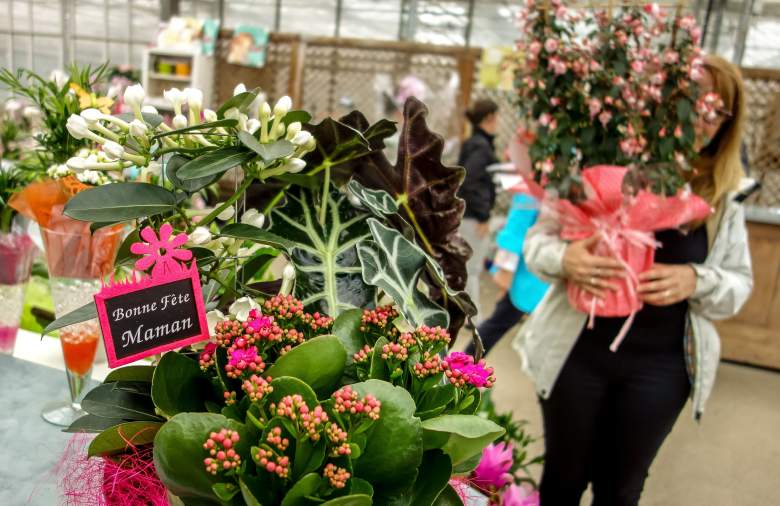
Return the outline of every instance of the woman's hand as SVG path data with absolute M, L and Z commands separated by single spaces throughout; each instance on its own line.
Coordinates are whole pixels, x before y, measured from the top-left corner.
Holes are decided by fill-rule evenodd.
M 652 268 L 639 276 L 640 283 L 638 289 L 642 301 L 657 306 L 668 306 L 687 299 L 693 294 L 696 288 L 696 272 L 691 265 L 683 264 L 679 265 L 655 264 Z
M 504 269 L 499 268 L 495 274 L 493 280 L 503 293 L 509 290 L 512 284 L 514 277 L 514 272 Z
M 590 254 L 590 249 L 597 244 L 600 238 L 595 235 L 586 239 L 572 242 L 567 246 L 563 258 L 563 267 L 566 278 L 598 298 L 604 298 L 607 290 L 617 291 L 617 286 L 607 280 L 619 277 L 625 277 L 625 270 L 620 262 L 614 258 Z

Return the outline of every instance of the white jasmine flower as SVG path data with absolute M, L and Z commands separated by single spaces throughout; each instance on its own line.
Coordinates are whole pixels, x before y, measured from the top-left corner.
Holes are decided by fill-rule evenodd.
M 215 326 L 226 319 L 224 314 L 220 311 L 215 309 L 211 311 L 207 312 L 206 316 L 208 329 L 210 334 L 214 333 Z
M 203 99 L 203 93 L 200 89 L 194 88 L 185 88 L 183 91 L 184 97 L 185 97 L 189 107 L 194 110 L 200 111 L 202 109 Z
M 88 137 L 91 133 L 88 127 L 86 120 L 80 116 L 73 113 L 68 119 L 66 125 L 67 130 L 74 138 L 79 140 Z
M 265 102 L 260 106 L 259 110 L 259 114 L 261 118 L 266 118 L 270 117 L 272 112 L 270 106 L 267 102 Z
M 143 106 L 141 110 L 142 112 L 143 113 L 159 115 L 158 111 L 154 106 L 150 105 L 145 105 L 147 106 Z
M 298 146 L 302 146 L 307 144 L 312 138 L 311 132 L 306 131 L 300 131 L 292 138 L 291 142 Z
M 286 161 L 284 165 L 284 169 L 289 173 L 297 173 L 301 171 L 306 166 L 306 162 L 299 158 L 291 158 Z
M 28 106 L 23 109 L 22 113 L 23 117 L 29 121 L 33 121 L 41 116 L 41 112 L 37 107 L 33 106 Z
M 246 126 L 246 131 L 250 133 L 250 134 L 254 134 L 260 127 L 262 123 L 258 120 L 253 118 L 247 121 Z
M 126 87 L 124 94 L 124 102 L 134 109 L 138 108 L 139 109 L 141 108 L 146 97 L 145 91 L 142 85 L 137 84 Z
M 140 138 L 146 137 L 148 133 L 148 128 L 146 124 L 138 119 L 134 119 L 130 124 L 129 132 L 132 136 Z
M 249 312 L 254 309 L 259 309 L 259 306 L 254 299 L 247 297 L 242 297 L 233 302 L 229 308 L 229 312 L 236 317 L 237 320 L 243 322 L 247 320 L 249 316 Z
M 234 88 L 233 93 L 234 96 L 238 95 L 247 91 L 247 89 L 244 83 L 240 83 Z
M 242 215 L 241 219 L 241 223 L 250 225 L 254 226 L 261 229 L 264 223 L 265 216 L 256 209 L 250 208 Z
M 15 99 L 10 99 L 5 102 L 5 112 L 10 115 L 14 114 L 22 108 L 22 105 L 20 101 Z
M 107 141 L 103 146 L 103 152 L 110 158 L 116 160 L 123 158 L 125 152 L 124 147 L 119 144 L 113 141 Z
M 60 70 L 55 70 L 50 73 L 49 78 L 50 81 L 54 81 L 57 87 L 61 88 L 65 86 L 69 82 L 69 78 L 68 74 Z
M 188 124 L 187 117 L 181 114 L 177 114 L 173 119 L 172 124 L 175 129 L 179 129 L 186 128 Z
M 283 279 L 287 280 L 291 280 L 295 278 L 295 269 L 292 264 L 287 264 L 289 265 L 286 265 L 283 271 Z
M 196 245 L 203 245 L 211 241 L 212 235 L 208 228 L 204 227 L 196 227 L 193 232 L 189 235 L 190 242 Z
M 231 219 L 234 215 L 235 214 L 235 210 L 233 206 L 229 206 L 219 214 L 217 216 L 218 219 L 222 221 L 226 221 Z M 221 204 L 218 204 L 215 207 L 219 208 Z
M 66 165 L 62 164 L 52 164 L 47 170 L 47 175 L 52 178 L 57 179 L 71 175 L 73 172 Z
M 104 117 L 104 114 L 97 109 L 93 108 L 88 108 L 81 111 L 80 116 L 86 121 L 88 125 L 92 125 L 96 123 Z
M 181 115 L 181 108 L 186 98 L 183 92 L 177 88 L 172 88 L 163 92 L 164 98 L 169 101 L 172 105 L 174 109 L 176 115 Z
M 312 136 L 309 140 L 303 147 L 305 151 L 306 152 L 310 152 L 314 150 L 316 146 L 316 140 L 317 139 Z
M 150 161 L 149 165 L 146 168 L 148 173 L 159 177 L 162 171 L 162 165 L 157 161 Z
M 289 112 L 292 107 L 292 102 L 290 96 L 284 96 L 279 99 L 274 107 L 273 111 L 274 117 L 283 117 Z
M 110 182 L 109 178 L 102 173 L 102 172 L 90 170 L 86 170 L 76 174 L 78 180 L 83 183 L 90 184 L 96 186 L 106 184 Z
M 210 109 L 205 109 L 203 112 L 204 117 L 205 121 L 210 122 L 214 122 L 218 120 L 218 117 L 216 112 Z
M 301 133 L 302 125 L 300 122 L 293 122 L 288 125 L 286 131 L 286 138 L 291 141 L 300 131 Z
M 83 171 L 86 169 L 87 161 L 86 159 L 79 157 L 71 157 L 66 163 L 66 168 L 78 173 Z M 62 165 L 58 165 L 60 166 L 55 167 L 62 167 Z

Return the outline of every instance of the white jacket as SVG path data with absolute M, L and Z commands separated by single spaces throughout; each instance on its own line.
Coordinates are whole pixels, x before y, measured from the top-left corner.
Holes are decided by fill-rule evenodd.
M 708 224 L 709 251 L 705 263 L 692 265 L 697 273 L 697 284 L 694 294 L 689 300 L 689 315 L 684 347 L 692 389 L 694 416 L 699 417 L 712 390 L 720 357 L 720 339 L 712 321 L 731 317 L 737 313 L 750 295 L 753 283 L 750 255 L 743 207 L 729 196 L 722 212 L 712 218 Z M 529 269 L 536 274 L 551 281 L 552 285 L 539 305 L 521 329 L 513 344 L 523 359 L 523 367 L 535 382 L 537 393 L 544 398 L 548 397 L 563 366 L 586 322 L 587 315 L 576 310 L 569 304 L 563 275 L 562 260 L 567 243 L 559 238 L 557 222 L 543 213 L 526 237 L 523 254 Z

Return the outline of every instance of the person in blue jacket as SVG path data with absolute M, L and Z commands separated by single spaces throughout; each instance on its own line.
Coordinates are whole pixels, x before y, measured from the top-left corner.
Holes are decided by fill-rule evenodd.
M 498 249 L 494 261 L 496 283 L 506 292 L 496 305 L 492 315 L 478 326 L 478 331 L 482 339 L 486 354 L 499 340 L 527 314 L 532 312 L 547 291 L 548 285 L 529 272 L 523 258 L 522 250 L 525 236 L 528 230 L 536 221 L 538 213 L 538 202 L 531 196 L 519 193 L 514 196 L 505 226 L 499 233 L 496 238 Z M 470 345 L 466 353 L 473 353 L 473 345 Z

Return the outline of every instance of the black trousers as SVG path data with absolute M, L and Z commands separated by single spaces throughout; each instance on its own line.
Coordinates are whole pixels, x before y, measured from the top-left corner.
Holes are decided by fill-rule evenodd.
M 622 506 L 637 505 L 651 464 L 685 404 L 690 391 L 682 347 L 678 353 L 610 352 L 607 341 L 582 336 L 578 341 L 568 359 L 548 399 L 541 400 L 545 437 L 545 461 L 540 487 L 541 506 L 579 506 L 581 497 L 588 484 L 592 483 L 594 506 Z
M 482 339 L 485 352 L 485 356 L 511 328 L 521 321 L 525 313 L 514 306 L 507 292 L 503 298 L 498 301 L 491 316 L 478 326 L 478 331 Z M 474 345 L 470 343 L 465 352 L 473 355 L 474 351 Z

